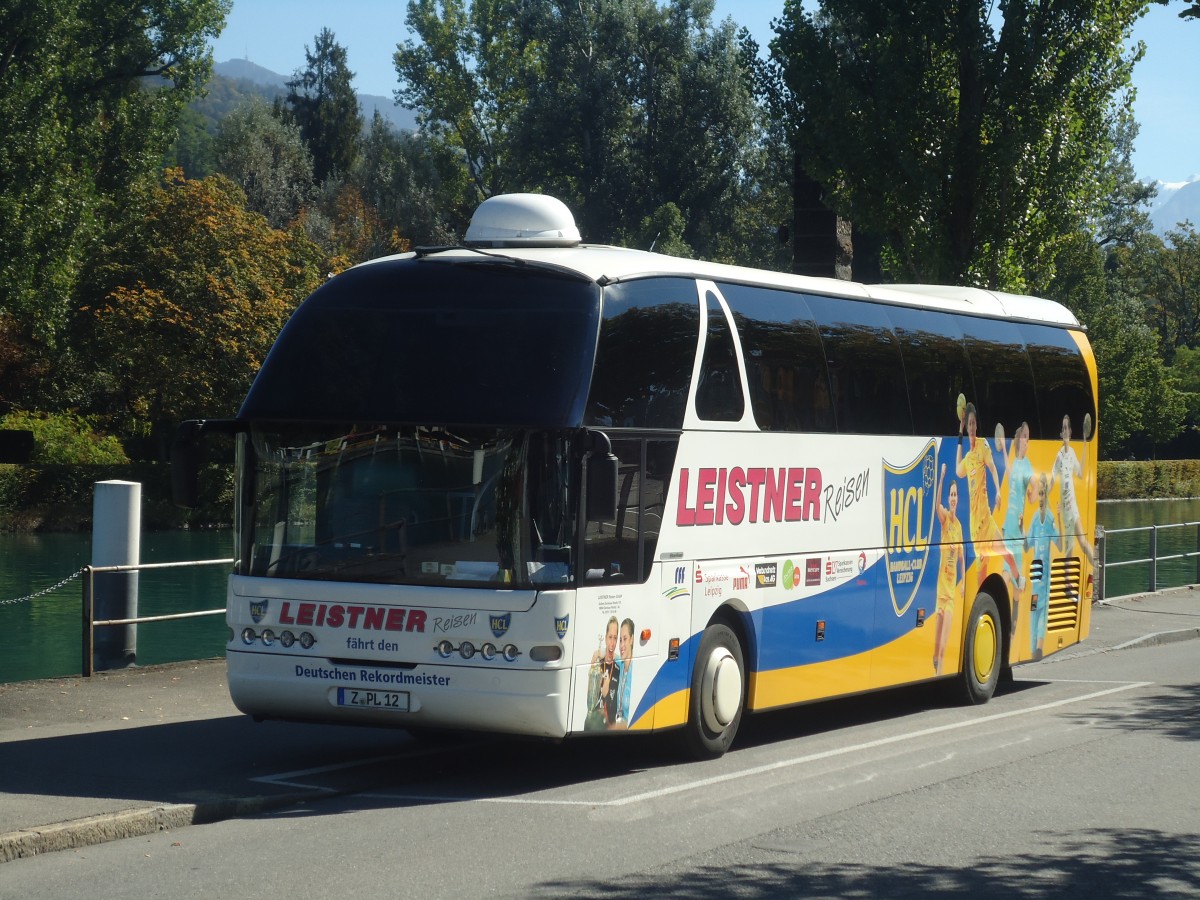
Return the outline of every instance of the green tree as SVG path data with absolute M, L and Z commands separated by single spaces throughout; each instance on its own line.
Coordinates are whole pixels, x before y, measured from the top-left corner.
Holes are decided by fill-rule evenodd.
M 313 50 L 305 47 L 307 67 L 288 82 L 289 91 L 286 100 L 289 117 L 297 126 L 312 155 L 314 176 L 319 184 L 334 175 L 347 173 L 355 161 L 364 124 L 357 97 L 352 85 L 354 74 L 348 69 L 346 50 L 337 43 L 333 32 L 325 27 L 316 37 Z
M 168 171 L 166 183 L 141 190 L 130 200 L 140 213 L 137 223 L 112 250 L 109 262 L 89 279 L 92 299 L 81 311 L 80 334 L 108 411 L 126 435 L 166 434 L 182 418 L 228 416 L 234 414 L 281 326 L 300 301 L 323 280 L 326 264 L 318 249 L 298 230 L 284 232 L 271 228 L 261 215 L 246 211 L 243 192 L 222 175 L 189 182 L 177 171 Z
M 246 193 L 248 209 L 263 214 L 272 227 L 283 228 L 293 220 L 312 197 L 315 186 L 312 157 L 301 138 L 299 129 L 280 120 L 265 101 L 257 97 L 249 97 L 220 121 L 216 143 L 217 170 L 231 179 Z
M 1114 261 L 1130 288 L 1142 301 L 1147 319 L 1154 327 L 1159 338 L 1163 358 L 1169 363 L 1173 363 L 1176 351 L 1181 347 L 1200 348 L 1200 236 L 1188 222 L 1168 232 L 1165 241 L 1150 233 L 1145 234 L 1123 251 L 1114 254 Z
M 522 45 L 513 24 L 518 6 L 505 0 L 480 0 L 469 5 L 465 0 L 410 0 L 406 22 L 417 38 L 398 46 L 393 58 L 401 87 L 395 93 L 397 102 L 415 111 L 419 129 L 460 157 L 471 188 L 462 196 L 460 213 L 469 217 L 469 210 L 486 197 L 518 188 L 507 155 L 516 116 L 528 99 L 528 84 L 536 85 L 542 72 L 538 66 L 536 46 Z
M 1166 444 L 1181 431 L 1187 401 L 1171 370 L 1162 362 L 1156 332 L 1146 324 L 1143 304 L 1112 264 L 1110 257 L 1088 233 L 1080 231 L 1061 244 L 1054 277 L 1047 286 L 1046 295 L 1068 306 L 1088 329 L 1088 335 L 1096 357 L 1099 386 L 1098 431 L 1102 458 L 1124 458 L 1138 438 L 1155 445 Z
M 1131 115 L 1125 114 L 1115 123 L 1112 142 L 1113 148 L 1104 170 L 1102 181 L 1112 186 L 1112 191 L 1101 203 L 1093 228 L 1097 241 L 1102 246 L 1130 246 L 1141 236 L 1150 232 L 1149 203 L 1157 194 L 1157 186 L 1141 181 L 1136 175 L 1132 161 L 1132 155 L 1139 128 Z
M 1065 0 L 1055 3 L 1007 0 L 996 17 L 983 0 L 916 0 L 898 5 L 865 0 L 825 0 L 812 12 L 799 0 L 787 0 L 771 46 L 772 73 L 785 104 L 789 133 L 801 167 L 823 185 L 834 208 L 858 227 L 882 237 L 893 273 L 899 278 L 1022 289 L 1032 273 L 1050 270 L 1061 237 L 1075 233 L 1112 191 L 1105 169 L 1115 123 L 1129 106 L 1130 72 L 1142 49 L 1126 50 L 1132 26 L 1150 0 Z
M 173 139 L 175 123 L 182 107 L 201 90 L 212 64 L 207 43 L 223 26 L 230 0 L 149 0 L 136 4 L 106 0 L 9 0 L 0 7 L 0 117 L 6 133 L 0 143 L 0 313 L 17 323 L 28 341 L 50 347 L 70 314 L 70 297 L 81 263 L 132 185 L 156 169 Z
M 712 0 L 629 0 L 529 3 L 506 0 L 412 0 L 407 21 L 417 37 L 398 48 L 394 58 L 401 85 L 396 99 L 416 112 L 423 130 L 461 155 L 474 192 L 462 201 L 468 209 L 484 197 L 505 191 L 539 189 L 560 197 L 571 207 L 587 241 L 622 241 L 638 234 L 644 222 L 672 204 L 682 217 L 682 238 L 700 256 L 758 262 L 743 255 L 770 247 L 766 229 L 738 208 L 759 189 L 755 176 L 762 166 L 751 78 L 732 22 L 711 26 Z
M 374 206 L 387 226 L 394 232 L 396 240 L 409 246 L 445 245 L 455 242 L 463 230 L 461 221 L 455 221 L 450 213 L 466 192 L 466 173 L 458 157 L 444 143 L 421 132 L 400 132 L 392 127 L 376 112 L 351 177 L 365 201 Z

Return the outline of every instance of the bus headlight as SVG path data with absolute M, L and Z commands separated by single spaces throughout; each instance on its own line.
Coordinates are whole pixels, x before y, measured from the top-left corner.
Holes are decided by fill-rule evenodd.
M 261 634 L 261 641 L 266 646 L 272 646 L 276 638 L 274 632 L 270 629 L 265 629 Z
M 309 649 L 314 645 L 316 641 L 313 635 L 308 632 L 304 632 L 300 635 L 299 640 L 300 644 L 303 649 Z
M 476 652 L 476 649 L 472 642 L 468 641 L 463 641 L 459 648 L 460 655 L 465 659 L 472 659 Z
M 294 644 L 296 639 L 294 634 L 289 631 L 284 631 L 280 636 L 280 643 L 285 648 L 289 648 Z
M 515 661 L 521 654 L 520 650 L 513 644 L 507 644 L 503 649 L 503 656 L 506 661 L 511 662 Z
M 255 641 L 257 636 L 253 628 L 247 627 L 242 630 L 241 636 L 243 641 L 246 645 L 252 645 Z
M 496 655 L 496 648 L 492 643 L 488 642 L 489 643 L 484 643 L 480 649 L 480 654 L 482 658 L 489 661 L 494 659 Z

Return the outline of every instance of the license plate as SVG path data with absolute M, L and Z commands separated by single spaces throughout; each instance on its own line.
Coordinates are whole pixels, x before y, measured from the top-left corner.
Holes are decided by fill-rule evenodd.
M 337 691 L 337 705 L 404 712 L 409 712 L 410 692 L 384 691 L 368 690 L 339 687 Z

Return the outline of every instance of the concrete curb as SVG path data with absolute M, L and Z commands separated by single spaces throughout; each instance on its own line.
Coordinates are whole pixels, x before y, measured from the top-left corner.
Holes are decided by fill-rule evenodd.
M 1101 651 L 1106 653 L 1110 650 L 1119 650 L 1143 646 L 1155 646 L 1193 639 L 1200 638 L 1200 627 L 1168 631 L 1148 634 Z
M 334 796 L 330 791 L 308 791 L 268 797 L 260 796 L 190 804 L 170 804 L 129 809 L 13 831 L 0 835 L 0 863 L 57 851 L 84 847 L 121 839 L 165 832 L 196 824 L 205 824 L 301 804 L 314 798 Z

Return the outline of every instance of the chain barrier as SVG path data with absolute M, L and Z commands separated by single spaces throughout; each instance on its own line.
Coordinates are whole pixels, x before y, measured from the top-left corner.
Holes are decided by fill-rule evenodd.
M 34 592 L 23 597 L 7 600 L 0 600 L 0 606 L 9 605 L 25 602 L 47 595 L 65 586 L 82 575 L 86 571 L 88 567 L 84 566 L 77 571 L 69 575 L 53 586 Z

